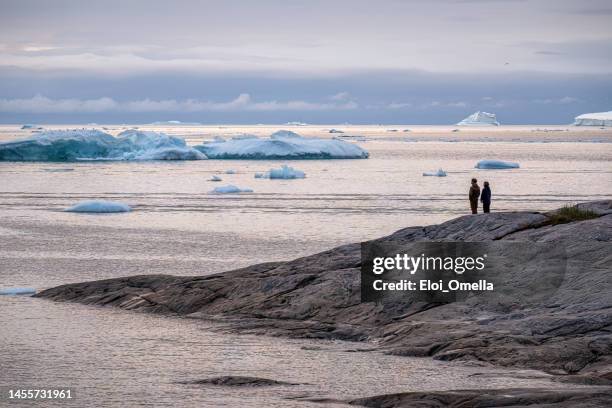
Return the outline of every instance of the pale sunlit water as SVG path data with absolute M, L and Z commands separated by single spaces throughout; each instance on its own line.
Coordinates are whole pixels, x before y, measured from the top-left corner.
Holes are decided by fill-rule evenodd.
M 612 198 L 612 131 L 558 127 L 553 131 L 524 127 L 453 130 L 447 127 L 344 127 L 347 135 L 365 135 L 358 143 L 372 155 L 368 160 L 295 161 L 288 164 L 306 172 L 306 180 L 256 180 L 253 175 L 284 163 L 273 161 L 118 162 L 88 163 L 0 163 L 0 288 L 22 286 L 41 289 L 65 283 L 137 274 L 160 273 L 183 275 L 206 274 L 266 261 L 291 259 L 345 243 L 378 237 L 407 226 L 437 223 L 468 212 L 467 193 L 470 177 L 491 181 L 494 211 L 551 209 L 580 201 Z M 0 296 L 0 385 L 75 386 L 78 406 L 238 406 L 308 406 L 296 396 L 348 398 L 390 392 L 431 389 L 527 386 L 559 386 L 543 378 L 527 380 L 507 371 L 371 353 L 345 353 L 353 345 L 218 334 L 199 321 L 160 317 L 75 305 L 57 304 L 31 298 Z M 221 375 L 252 375 L 303 384 L 298 386 L 242 389 L 181 385 L 178 381 Z M 196 144 L 217 134 L 230 135 L 245 132 L 267 134 L 279 127 L 187 127 L 164 128 Z M 127 214 L 93 215 L 67 213 L 62 210 L 84 199 L 108 199 L 129 203 L 135 210 Z M 473 165 L 480 159 L 497 159 L 520 162 L 520 170 L 476 170 Z M 227 184 L 251 188 L 254 193 L 237 195 L 208 195 L 214 187 Z M 0 141 L 31 134 L 14 127 L 0 126 Z M 322 126 L 291 129 L 305 134 L 331 137 Z M 503 374 L 485 382 L 469 375 L 484 371 Z M 447 170 L 448 178 L 422 177 L 423 171 Z M 206 181 L 215 173 L 224 179 L 219 183 Z M 301 348 L 315 344 L 324 349 L 315 351 Z M 121 128 L 110 127 L 115 135 Z M 224 174 L 230 168 L 237 174 Z

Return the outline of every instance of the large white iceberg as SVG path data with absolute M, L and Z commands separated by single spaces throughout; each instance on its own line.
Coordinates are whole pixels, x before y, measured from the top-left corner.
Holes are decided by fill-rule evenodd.
M 499 160 L 482 160 L 476 164 L 475 168 L 482 169 L 511 169 L 520 167 L 518 163 L 501 161 Z
M 66 212 L 89 213 L 111 213 L 130 212 L 131 210 L 130 206 L 126 204 L 119 202 L 100 200 L 89 200 L 80 202 L 73 206 L 65 210 Z
M 141 131 L 134 129 L 127 130 L 121 133 L 116 137 L 98 130 L 81 129 L 76 130 L 47 131 L 30 138 L 0 143 L 0 161 L 50 161 L 61 162 L 83 160 L 197 160 L 206 159 L 205 155 L 200 151 L 187 146 L 183 139 L 156 132 Z
M 283 130 L 273 133 L 269 138 L 260 138 L 253 136 L 249 138 L 233 139 L 225 141 L 215 141 L 195 146 L 194 147 L 211 159 L 290 159 L 364 159 L 369 156 L 368 152 L 355 144 L 336 139 L 326 139 L 306 138 L 290 131 Z
M 457 125 L 462 126 L 498 126 L 501 124 L 496 120 L 496 114 L 478 111 L 459 122 Z
M 575 126 L 612 126 L 612 111 L 608 111 L 608 112 L 588 113 L 583 114 L 576 117 L 574 123 Z
M 256 173 L 254 178 L 284 179 L 300 179 L 305 178 L 305 173 L 302 171 L 293 168 L 286 165 L 282 165 L 281 168 L 276 169 L 274 168 L 265 173 Z
M 223 186 L 217 187 L 210 192 L 210 194 L 228 194 L 245 193 L 249 193 L 254 191 L 252 189 L 244 188 L 240 188 L 236 186 L 232 185 L 225 185 L 227 186 Z

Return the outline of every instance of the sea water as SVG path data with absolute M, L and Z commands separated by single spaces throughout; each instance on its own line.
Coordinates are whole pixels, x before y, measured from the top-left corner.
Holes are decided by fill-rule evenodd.
M 0 288 L 27 287 L 39 290 L 61 284 L 139 274 L 203 275 L 267 261 L 292 259 L 343 244 L 384 236 L 404 227 L 442 222 L 469 212 L 467 196 L 471 177 L 490 182 L 493 194 L 492 211 L 547 210 L 582 201 L 612 198 L 612 131 L 598 129 L 538 130 L 534 127 L 502 127 L 495 130 L 409 127 L 412 131 L 391 133 L 380 127 L 344 127 L 346 137 L 371 152 L 368 160 L 242 161 L 20 163 L 0 162 Z M 205 322 L 54 302 L 23 296 L 0 296 L 0 386 L 25 387 L 74 387 L 74 406 L 261 406 L 321 406 L 307 401 L 311 398 L 352 398 L 391 392 L 492 387 L 565 387 L 549 381 L 546 374 L 383 355 L 377 352 L 357 353 L 346 351 L 364 345 L 341 342 L 320 342 L 223 334 Z M 185 385 L 181 381 L 226 375 L 250 375 L 301 384 L 294 386 L 237 388 Z M 246 132 L 265 134 L 277 128 L 209 127 L 190 126 L 156 129 L 187 138 L 189 144 Z M 120 214 L 82 214 L 63 211 L 83 200 L 106 200 L 127 203 L 134 211 Z M 253 177 L 285 163 L 307 174 L 304 179 L 274 180 Z M 478 170 L 474 165 L 485 158 L 521 163 L 518 170 Z M 219 184 L 208 180 L 218 174 L 225 183 L 254 190 L 244 194 L 208 194 Z M 0 141 L 27 135 L 16 126 L 1 126 Z M 331 137 L 323 126 L 293 129 L 308 136 Z M 423 172 L 443 168 L 448 177 L 422 177 Z

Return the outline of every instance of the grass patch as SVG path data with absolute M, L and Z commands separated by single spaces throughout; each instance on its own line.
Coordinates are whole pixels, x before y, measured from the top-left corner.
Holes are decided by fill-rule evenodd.
M 554 225 L 562 224 L 598 218 L 599 216 L 598 214 L 590 210 L 581 209 L 575 206 L 566 205 L 557 211 L 553 213 L 548 215 L 549 219 L 549 224 Z

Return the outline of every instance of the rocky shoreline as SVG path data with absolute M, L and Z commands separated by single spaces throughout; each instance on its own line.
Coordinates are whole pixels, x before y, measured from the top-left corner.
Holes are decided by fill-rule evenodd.
M 138 311 L 218 321 L 227 330 L 281 336 L 368 341 L 364 346 L 397 355 L 427 357 L 444 360 L 476 361 L 480 364 L 531 368 L 557 375 L 559 380 L 571 383 L 610 386 L 612 381 L 612 200 L 578 204 L 578 208 L 597 215 L 590 220 L 559 219 L 559 212 L 515 212 L 461 217 L 438 225 L 406 228 L 376 241 L 393 243 L 400 246 L 418 241 L 495 241 L 552 242 L 564 247 L 569 260 L 563 283 L 555 293 L 536 303 L 522 304 L 511 299 L 493 303 L 478 295 L 461 302 L 442 304 L 400 302 L 389 305 L 360 302 L 360 244 L 351 244 L 287 262 L 265 263 L 223 273 L 198 277 L 182 277 L 167 275 L 145 275 L 64 285 L 40 292 L 36 297 Z M 411 393 L 374 397 L 350 403 L 369 406 L 503 406 L 510 390 L 487 396 L 468 390 L 436 393 Z M 544 396 L 545 391 L 513 390 L 517 395 L 514 405 L 538 404 L 571 406 L 579 400 L 588 401 L 593 406 L 606 406 L 612 399 L 609 387 L 592 387 L 598 391 L 567 391 L 567 398 Z M 536 265 L 524 265 L 528 274 L 538 275 Z

